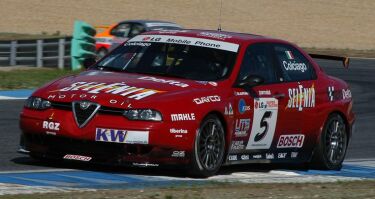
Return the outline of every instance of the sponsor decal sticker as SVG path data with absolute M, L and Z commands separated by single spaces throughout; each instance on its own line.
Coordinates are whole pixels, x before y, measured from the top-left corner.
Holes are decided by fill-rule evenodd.
M 185 157 L 185 151 L 173 151 L 171 157 L 181 158 Z
M 169 35 L 138 35 L 129 40 L 129 42 L 145 42 L 143 41 L 152 42 L 168 43 L 177 44 L 190 45 L 195 46 L 211 48 L 229 51 L 233 52 L 237 52 L 239 47 L 239 45 L 234 43 L 227 42 L 208 39 L 181 36 Z
M 247 155 L 242 155 L 240 156 L 241 160 L 249 160 L 250 158 L 250 156 L 246 154 Z
M 133 166 L 144 167 L 158 167 L 159 165 L 160 164 L 146 163 L 132 163 Z
M 172 128 L 171 130 L 170 128 L 170 133 L 175 135 L 175 138 L 179 138 L 183 137 L 183 134 L 187 134 L 188 132 L 188 130 L 184 129 L 178 129 Z
M 230 115 L 228 116 L 233 115 L 233 109 L 231 103 L 229 103 L 228 106 L 225 107 L 224 115 Z
M 244 137 L 248 135 L 248 133 L 247 135 L 249 128 L 250 130 L 250 119 L 238 119 L 236 120 L 235 129 L 235 136 L 238 137 Z
M 171 121 L 191 121 L 195 120 L 195 113 L 185 113 L 181 114 L 171 114 Z
M 74 160 L 83 161 L 87 162 L 91 160 L 93 158 L 91 157 L 79 155 L 66 154 L 63 158 L 63 159 Z
M 315 89 L 313 84 L 310 88 L 304 88 L 303 85 L 299 85 L 299 87 L 297 88 L 290 88 L 288 89 L 289 97 L 287 108 L 291 108 L 293 109 L 295 108 L 299 110 L 297 111 L 302 111 L 304 107 L 305 108 L 311 108 L 315 107 Z
M 229 155 L 228 157 L 229 161 L 237 161 L 237 155 Z
M 138 79 L 150 81 L 161 83 L 163 83 L 173 85 L 184 88 L 189 87 L 189 85 L 184 83 L 179 82 L 179 81 L 172 80 L 168 80 L 152 77 L 147 76 L 143 77 L 139 77 Z
M 255 98 L 254 101 L 254 109 L 253 122 L 251 131 L 248 143 L 246 149 L 269 149 L 271 145 L 274 135 L 277 121 L 278 109 L 278 100 L 275 98 Z
M 234 95 L 237 96 L 249 96 L 249 93 L 244 91 L 242 92 L 234 92 Z
M 209 37 L 216 39 L 224 40 L 232 37 L 232 36 L 225 34 L 220 33 L 208 32 L 202 32 L 198 34 L 198 36 L 202 36 Z
M 97 128 L 96 129 L 96 134 L 95 139 L 96 141 L 105 142 L 123 143 L 130 144 L 148 144 L 149 140 L 149 132 L 147 131 L 131 131 L 115 129 Z
M 125 84 L 126 83 L 108 83 L 88 82 L 75 82 L 69 86 L 58 90 L 56 91 L 50 91 L 53 92 L 57 92 L 78 91 L 85 92 L 89 94 L 97 94 L 102 93 L 118 95 L 126 97 L 132 99 L 139 100 L 157 93 L 161 92 L 161 91 L 150 89 L 133 87 Z M 51 95 L 47 98 L 52 98 L 56 97 L 55 95 Z M 79 96 L 86 96 L 88 95 L 82 94 Z
M 256 154 L 252 156 L 254 160 L 255 159 L 262 159 L 262 155 L 260 154 Z
M 259 95 L 271 95 L 271 91 L 269 90 L 259 90 Z
M 278 159 L 285 159 L 287 154 L 288 153 L 278 153 Z
M 343 100 L 347 99 L 351 99 L 352 97 L 351 90 L 349 89 L 342 89 L 342 99 L 345 99 Z
M 234 150 L 243 150 L 245 148 L 244 143 L 244 141 L 242 140 L 238 141 L 233 141 L 231 145 L 231 149 Z
M 297 158 L 298 156 L 298 152 L 291 152 L 291 158 Z
M 193 99 L 194 102 L 199 105 L 200 104 L 214 102 L 220 102 L 221 100 L 220 96 L 216 95 L 212 96 L 210 96 L 197 98 Z
M 334 89 L 335 91 L 334 86 L 329 86 L 327 90 L 328 90 L 328 95 L 329 101 L 332 101 L 330 102 L 334 101 Z
M 238 105 L 238 110 L 240 114 L 242 114 L 246 111 L 252 110 L 251 109 L 251 107 L 246 105 L 246 103 L 244 99 L 240 99 Z
M 42 126 L 43 129 L 55 131 L 59 131 L 60 129 L 60 123 L 57 122 L 43 121 Z
M 303 73 L 307 70 L 307 67 L 305 63 L 297 63 L 294 61 L 284 61 L 282 62 L 284 67 L 286 71 L 299 71 Z
M 266 159 L 274 159 L 274 154 L 272 153 L 266 153 Z
M 141 42 L 128 42 L 123 45 L 125 46 L 138 46 L 147 47 L 151 45 L 151 43 Z
M 280 136 L 278 141 L 277 148 L 302 148 L 303 146 L 305 136 L 302 134 L 292 134 L 290 135 L 282 135 Z

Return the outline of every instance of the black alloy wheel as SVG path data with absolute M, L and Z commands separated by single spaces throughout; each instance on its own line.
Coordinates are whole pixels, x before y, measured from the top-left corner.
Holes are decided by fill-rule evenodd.
M 192 174 L 196 176 L 202 177 L 206 177 L 214 175 L 220 168 L 223 162 L 224 155 L 225 151 L 225 138 L 224 129 L 222 124 L 220 120 L 214 115 L 209 115 L 204 119 L 196 136 L 194 147 L 194 151 L 192 163 L 193 165 L 193 169 Z

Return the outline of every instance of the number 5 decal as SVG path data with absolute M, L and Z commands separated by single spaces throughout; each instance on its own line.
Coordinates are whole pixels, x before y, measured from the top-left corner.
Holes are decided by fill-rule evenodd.
M 272 143 L 277 121 L 278 107 L 278 100 L 274 98 L 259 98 L 254 100 L 254 108 L 253 123 L 250 136 L 246 149 L 269 149 Z

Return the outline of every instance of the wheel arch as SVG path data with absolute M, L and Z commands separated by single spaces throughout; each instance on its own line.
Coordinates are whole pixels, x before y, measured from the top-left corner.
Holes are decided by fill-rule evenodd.
M 206 118 L 209 115 L 213 115 L 217 116 L 222 124 L 224 129 L 225 143 L 225 152 L 224 157 L 226 157 L 229 150 L 230 135 L 229 130 L 230 130 L 227 122 L 223 114 L 220 112 L 216 110 L 214 110 L 209 112 L 202 118 Z M 225 159 L 224 160 L 225 162 Z

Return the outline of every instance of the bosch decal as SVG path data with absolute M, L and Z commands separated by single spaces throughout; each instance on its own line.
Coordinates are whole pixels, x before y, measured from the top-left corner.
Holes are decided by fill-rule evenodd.
M 302 134 L 294 134 L 290 135 L 281 135 L 278 141 L 277 148 L 302 148 L 303 146 L 305 136 Z

